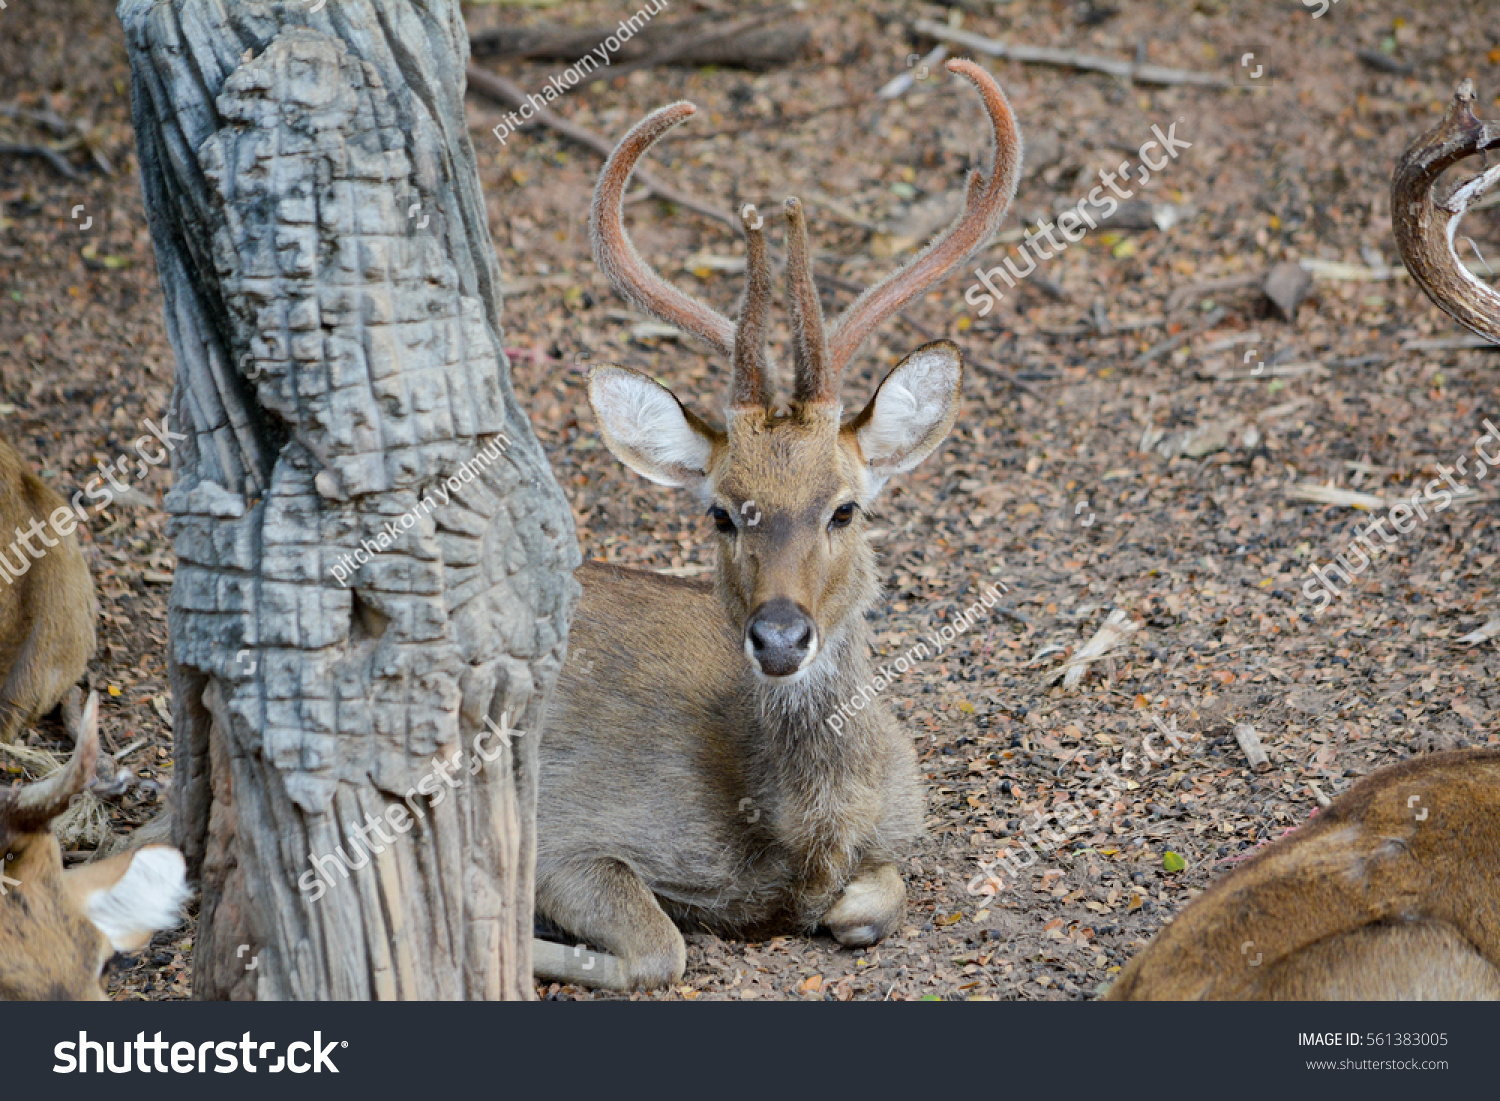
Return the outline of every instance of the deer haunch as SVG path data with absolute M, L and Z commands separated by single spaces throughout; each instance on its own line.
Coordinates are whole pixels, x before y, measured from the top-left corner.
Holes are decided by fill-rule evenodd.
M 1127 966 L 1108 993 L 1110 1000 L 1444 1000 L 1500 997 L 1500 750 L 1488 749 L 1439 754 L 1377 771 L 1356 783 L 1310 823 L 1267 848 L 1198 897 Z

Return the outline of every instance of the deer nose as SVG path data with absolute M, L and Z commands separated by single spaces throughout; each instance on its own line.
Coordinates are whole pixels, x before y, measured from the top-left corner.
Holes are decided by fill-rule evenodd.
M 783 597 L 767 601 L 754 612 L 747 627 L 748 651 L 764 675 L 771 676 L 789 676 L 801 669 L 815 645 L 816 629 L 810 615 L 791 600 Z

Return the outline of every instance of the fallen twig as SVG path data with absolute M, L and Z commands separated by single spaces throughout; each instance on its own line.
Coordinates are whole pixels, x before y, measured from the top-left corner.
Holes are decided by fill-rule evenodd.
M 1265 279 L 1264 273 L 1244 273 L 1242 274 L 1214 279 L 1178 288 L 1169 295 L 1164 308 L 1168 315 L 1175 312 L 1196 298 L 1217 292 L 1245 289 L 1260 285 Z
M 46 160 L 53 169 L 69 180 L 78 180 L 78 174 L 68 161 L 55 151 L 45 146 L 0 142 L 0 156 L 8 155 L 17 156 L 35 156 Z
M 736 215 L 696 199 L 665 183 L 646 170 L 637 167 L 632 176 L 634 181 L 644 186 L 654 197 L 675 203 L 702 216 L 726 224 L 737 233 L 741 232 L 740 221 Z M 573 141 L 593 150 L 607 159 L 614 147 L 608 140 L 544 107 L 537 107 L 531 121 L 547 126 Z M 518 107 L 528 99 L 527 93 L 512 81 L 470 65 L 467 70 L 468 85 L 485 96 Z
M 1460 637 L 1455 641 L 1466 644 L 1473 645 L 1485 642 L 1500 635 L 1500 617 L 1491 619 L 1479 628 Z
M 741 23 L 726 22 L 724 12 L 711 11 L 670 22 L 654 21 L 643 26 L 615 53 L 616 64 L 596 78 L 608 79 L 641 66 L 668 63 L 729 65 L 760 70 L 789 63 L 800 53 L 811 34 L 809 29 L 786 19 L 770 31 L 760 29 L 766 22 L 792 14 L 795 5 L 781 5 L 736 13 Z M 611 26 L 566 27 L 552 24 L 526 27 L 509 27 L 473 33 L 470 40 L 472 52 L 490 62 L 511 58 L 570 62 L 591 52 L 616 29 Z
M 1330 486 L 1311 484 L 1300 484 L 1288 487 L 1286 494 L 1292 499 L 1324 504 L 1365 509 L 1386 509 L 1397 502 L 1372 494 Z
M 946 44 L 940 44 L 919 60 L 914 66 L 909 64 L 907 70 L 889 81 L 876 92 L 877 97 L 883 99 L 897 99 L 914 85 L 921 74 L 934 69 L 948 57 L 948 50 Z
M 1255 771 L 1262 771 L 1270 767 L 1269 758 L 1253 726 L 1249 724 L 1242 723 L 1236 725 L 1233 730 L 1236 740 L 1246 756 L 1250 768 Z
M 1159 357 L 1175 350 L 1198 333 L 1212 327 L 1226 316 L 1228 311 L 1223 307 L 1217 307 L 1201 319 L 1197 325 L 1187 328 L 1150 348 L 1136 357 L 1132 362 L 1132 366 L 1139 368 L 1147 365 Z
M 912 25 L 917 32 L 940 41 L 953 42 L 991 57 L 1029 63 L 1044 64 L 1105 73 L 1144 84 L 1163 85 L 1188 84 L 1215 87 L 1229 87 L 1233 82 L 1222 75 L 1143 64 L 1084 54 L 1076 51 L 1014 44 L 951 28 L 946 25 L 929 20 L 918 20 Z
M 790 9 L 786 7 L 774 7 L 725 26 L 721 25 L 706 33 L 686 37 L 672 36 L 666 45 L 640 58 L 611 66 L 607 75 L 612 80 L 641 69 L 674 62 L 691 60 L 697 63 L 705 63 L 705 57 L 720 65 L 731 58 L 722 55 L 726 43 L 752 43 L 762 36 L 752 33 L 759 31 L 769 22 L 785 15 Z M 779 44 L 783 52 L 777 58 L 783 63 L 798 55 L 811 35 L 807 28 L 800 28 L 800 34 L 786 35 L 779 31 L 771 36 L 770 40 Z
M 1401 345 L 1402 351 L 1438 351 L 1476 349 L 1495 349 L 1500 347 L 1489 339 L 1475 334 L 1468 334 L 1451 338 L 1433 338 L 1411 339 Z

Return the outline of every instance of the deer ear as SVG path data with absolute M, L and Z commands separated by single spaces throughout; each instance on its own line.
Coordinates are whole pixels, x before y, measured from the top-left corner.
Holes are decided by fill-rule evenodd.
M 174 927 L 181 919 L 181 911 L 190 893 L 186 883 L 184 859 L 175 847 L 150 846 L 65 872 L 66 888 L 86 917 L 102 932 L 116 951 L 141 949 L 157 931 Z
M 642 476 L 658 484 L 696 489 L 705 483 L 716 436 L 710 428 L 684 408 L 672 392 L 636 370 L 614 366 L 598 366 L 589 373 L 589 399 L 606 445 L 617 458 Z
M 872 497 L 890 476 L 909 471 L 921 463 L 945 439 L 957 416 L 963 363 L 958 347 L 950 341 L 936 341 L 918 348 L 893 369 L 882 382 L 873 398 L 851 424 L 874 482 Z

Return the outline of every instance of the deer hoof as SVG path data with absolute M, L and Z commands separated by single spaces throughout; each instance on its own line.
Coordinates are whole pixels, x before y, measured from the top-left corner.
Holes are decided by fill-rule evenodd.
M 680 981 L 685 970 L 685 944 L 679 933 L 673 946 L 664 951 L 635 956 L 628 956 L 623 961 L 626 988 L 632 990 L 647 990 L 664 988 Z
M 905 913 L 905 891 L 904 884 L 894 866 L 886 864 L 873 872 L 855 879 L 845 889 L 839 900 L 824 917 L 824 924 L 838 943 L 852 948 L 878 943 L 897 927 Z

